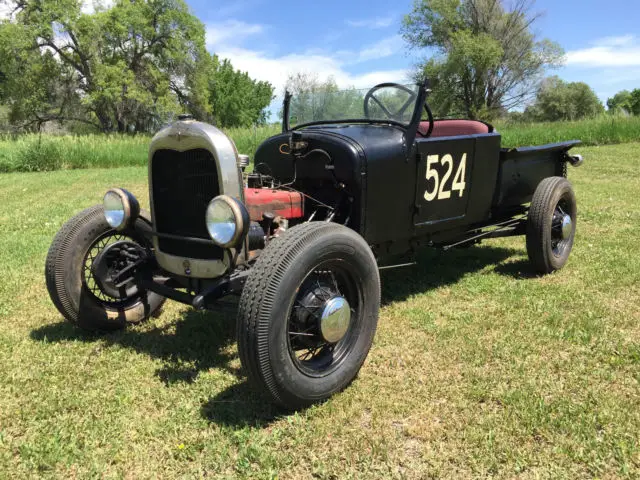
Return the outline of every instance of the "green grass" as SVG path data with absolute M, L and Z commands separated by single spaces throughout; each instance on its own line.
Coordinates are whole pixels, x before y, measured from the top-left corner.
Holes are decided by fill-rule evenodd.
M 553 143 L 571 139 L 581 140 L 585 145 L 593 146 L 626 143 L 640 140 L 640 117 L 628 117 L 609 115 L 603 115 L 593 119 L 568 122 L 546 123 L 497 123 L 497 128 L 503 136 L 503 144 L 507 146 L 520 146 Z
M 148 147 L 151 140 L 150 136 L 101 135 L 59 136 L 33 134 L 15 137 L 0 137 L 0 172 L 19 172 L 52 171 L 62 169 L 111 168 L 130 166 L 142 166 L 146 164 Z M 239 152 L 253 155 L 259 144 L 265 139 L 279 132 L 279 127 L 267 126 L 266 127 L 241 129 L 230 129 L 225 132 L 234 140 Z
M 129 166 L 144 166 L 147 161 L 147 153 L 150 137 L 146 136 L 96 135 L 72 136 L 23 135 L 16 138 L 0 138 L 0 172 L 52 171 L 61 169 L 106 168 Z M 582 140 L 585 145 L 604 145 L 640 141 L 640 117 L 626 117 L 604 115 L 595 119 L 571 122 L 526 124 L 497 122 L 496 126 L 503 137 L 503 145 L 508 147 L 546 144 L 572 139 Z M 226 133 L 233 139 L 240 153 L 246 153 L 253 157 L 259 144 L 267 138 L 280 132 L 280 127 L 273 125 L 263 127 L 227 129 Z
M 84 334 L 62 320 L 48 298 L 43 277 L 44 261 L 50 241 L 63 222 L 81 209 L 99 202 L 105 188 L 121 184 L 146 201 L 146 172 L 143 167 L 0 175 L 0 359 L 0 478 L 323 478 L 618 478 L 640 477 L 640 262 L 637 249 L 640 236 L 639 143 L 579 150 L 587 158 L 583 168 L 568 170 L 580 203 L 576 245 L 566 269 L 541 279 L 531 276 L 522 238 L 497 239 L 469 249 L 424 253 L 418 266 L 383 274 L 383 303 L 376 341 L 355 384 L 325 403 L 295 414 L 280 413 L 248 388 L 240 367 L 233 338 L 234 311 L 203 314 L 171 302 L 160 317 L 125 331 L 102 336 Z

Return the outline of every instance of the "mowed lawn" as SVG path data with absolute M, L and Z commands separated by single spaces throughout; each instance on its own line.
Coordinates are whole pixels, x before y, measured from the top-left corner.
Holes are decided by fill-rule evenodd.
M 324 404 L 294 414 L 279 412 L 247 386 L 237 357 L 234 336 L 235 311 L 196 313 L 177 303 L 168 303 L 160 317 L 127 331 L 101 336 L 85 334 L 64 322 L 48 299 L 43 273 L 48 244 L 63 222 L 81 209 L 101 201 L 104 190 L 112 185 L 129 188 L 147 203 L 146 170 L 141 167 L 0 175 L 0 478 L 54 477 L 63 478 L 391 478 L 468 477 L 525 478 L 639 478 L 640 468 L 640 144 L 583 148 L 585 166 L 568 172 L 577 192 L 579 214 L 576 244 L 566 269 L 541 279 L 531 275 L 522 238 L 494 240 L 469 249 L 423 253 L 418 266 L 382 274 L 383 301 L 377 338 L 361 373 L 351 387 Z

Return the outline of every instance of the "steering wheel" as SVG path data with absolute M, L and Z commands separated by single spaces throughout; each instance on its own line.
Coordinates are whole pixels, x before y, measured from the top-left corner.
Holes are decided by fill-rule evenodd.
M 371 119 L 370 108 L 370 103 L 373 101 L 378 105 L 388 120 L 392 120 L 398 122 L 403 122 L 403 116 L 406 111 L 415 101 L 417 97 L 417 93 L 403 85 L 395 83 L 382 83 L 370 89 L 365 96 L 364 101 L 364 111 L 366 118 Z M 395 112 L 390 112 L 389 110 L 374 94 L 379 90 L 391 87 L 396 88 L 409 94 L 408 100 Z
M 425 103 L 424 107 L 426 111 L 429 123 L 428 131 L 424 134 L 418 131 L 418 132 L 422 137 L 426 138 L 430 137 L 433 132 L 434 126 L 435 126 L 433 114 L 427 102 L 425 100 Z

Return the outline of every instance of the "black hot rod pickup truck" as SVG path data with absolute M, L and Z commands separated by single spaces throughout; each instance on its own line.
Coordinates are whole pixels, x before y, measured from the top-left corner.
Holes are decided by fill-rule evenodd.
M 276 402 L 294 409 L 325 399 L 347 386 L 356 376 L 370 348 L 376 328 L 380 301 L 380 268 L 405 265 L 419 247 L 449 248 L 471 244 L 487 238 L 524 235 L 533 270 L 543 274 L 563 268 L 572 248 L 576 225 L 576 198 L 567 177 L 567 165 L 580 166 L 583 158 L 568 153 L 579 141 L 515 149 L 501 149 L 501 136 L 490 124 L 469 120 L 434 120 L 427 103 L 427 82 L 417 85 L 381 84 L 365 92 L 353 91 L 284 97 L 282 133 L 266 140 L 256 151 L 251 174 L 245 172 L 249 157 L 238 154 L 233 142 L 218 129 L 185 116 L 158 133 L 151 142 L 148 167 L 150 212 L 142 211 L 136 198 L 122 187 L 107 190 L 102 204 L 88 208 L 69 220 L 55 237 L 46 262 L 46 282 L 52 301 L 66 319 L 86 329 L 111 331 L 152 317 L 168 297 L 200 309 L 216 309 L 219 298 L 238 295 L 237 334 L 239 357 L 250 380 Z

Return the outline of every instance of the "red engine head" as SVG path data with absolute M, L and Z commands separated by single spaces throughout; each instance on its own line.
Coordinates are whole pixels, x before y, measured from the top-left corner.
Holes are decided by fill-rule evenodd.
M 245 199 L 245 203 L 252 221 L 261 221 L 264 212 L 272 212 L 274 215 L 289 219 L 303 217 L 304 213 L 304 200 L 303 195 L 297 192 L 282 190 L 276 190 L 265 188 L 244 188 Z

